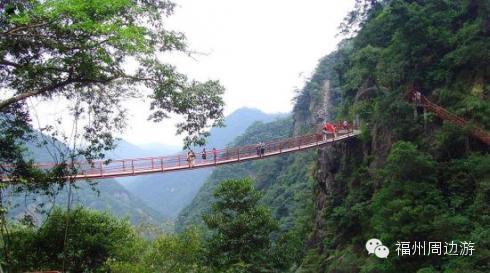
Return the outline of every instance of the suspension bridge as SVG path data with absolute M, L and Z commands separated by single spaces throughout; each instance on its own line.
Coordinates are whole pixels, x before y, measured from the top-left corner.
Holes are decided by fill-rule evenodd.
M 341 124 L 336 123 L 337 131 L 335 135 L 331 134 L 327 135 L 318 132 L 311 134 L 265 142 L 259 148 L 257 144 L 237 147 L 230 147 L 218 150 L 205 151 L 204 153 L 196 153 L 194 160 L 189 160 L 189 155 L 184 153 L 168 156 L 149 157 L 89 162 L 85 161 L 73 162 L 77 173 L 66 178 L 77 180 L 113 178 L 120 177 L 170 172 L 218 166 L 253 160 L 258 160 L 305 150 L 346 140 L 357 136 L 361 132 L 356 128 L 343 128 Z M 442 107 L 432 102 L 415 90 L 411 90 L 407 95 L 406 99 L 418 106 L 434 114 L 443 120 L 462 128 L 468 128 L 470 134 L 484 143 L 490 146 L 490 133 L 478 126 L 448 111 Z M 40 163 L 35 166 L 46 170 L 55 167 L 57 163 Z M 6 177 L 2 175 L 2 181 L 9 181 Z M 9 167 L 3 166 L 3 170 Z
M 90 162 L 75 162 L 78 173 L 67 178 L 78 180 L 111 178 L 178 171 L 232 164 L 253 160 L 258 160 L 289 153 L 298 152 L 346 140 L 355 137 L 361 133 L 355 128 L 344 128 L 339 130 L 334 134 L 327 135 L 320 133 L 316 133 L 268 142 L 261 145 L 249 145 L 238 147 L 231 147 L 218 150 L 207 151 L 196 155 L 195 161 L 190 161 L 187 154 L 181 154 L 166 156 L 113 160 L 108 162 L 102 161 Z M 442 107 L 432 102 L 420 93 L 412 89 L 405 98 L 409 101 L 444 120 L 461 128 L 468 129 L 470 134 L 484 143 L 490 146 L 490 133 L 481 127 L 454 114 Z M 55 167 L 56 163 L 41 163 L 36 166 L 41 169 L 49 169 Z M 45 271 L 40 273 L 61 273 L 58 271 Z M 4 176 L 0 175 L 4 182 L 9 180 Z M 342 128 L 341 124 L 337 123 L 336 128 Z M 8 169 L 8 167 L 2 165 L 2 169 Z
M 446 121 L 461 128 L 468 129 L 470 134 L 474 137 L 478 139 L 485 144 L 490 145 L 490 132 L 487 131 L 480 126 L 472 122 L 466 120 L 450 112 L 444 108 L 432 102 L 426 97 L 416 90 L 412 89 L 408 94 L 407 99 L 412 102 L 428 111 L 433 113 L 441 119 Z
M 323 135 L 318 133 L 278 140 L 266 142 L 259 146 L 256 144 L 237 147 L 232 147 L 216 150 L 207 151 L 204 153 L 197 152 L 195 160 L 190 160 L 188 154 L 184 153 L 168 156 L 148 157 L 142 158 L 120 159 L 105 161 L 88 162 L 84 161 L 74 163 L 74 167 L 78 170 L 76 174 L 67 178 L 78 180 L 93 179 L 102 179 L 158 173 L 163 173 L 217 166 L 267 158 L 284 154 L 301 151 L 345 140 L 357 136 L 360 131 L 352 129 L 338 130 L 336 136 L 332 135 Z M 42 163 L 35 165 L 41 169 L 49 169 L 55 167 L 56 163 Z

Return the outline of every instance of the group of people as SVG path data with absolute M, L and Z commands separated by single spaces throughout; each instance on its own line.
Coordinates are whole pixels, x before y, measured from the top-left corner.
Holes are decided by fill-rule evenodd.
M 337 136 L 338 129 L 336 125 L 327 121 L 322 128 L 324 141 L 328 139 L 328 135 L 333 135 L 334 140 Z M 264 156 L 266 149 L 266 144 L 263 142 L 258 142 L 255 147 L 257 156 L 261 157 Z M 187 155 L 187 159 L 189 166 L 189 168 L 193 168 L 195 165 L 196 155 L 193 150 L 189 150 Z M 341 123 L 340 128 L 348 132 L 352 132 L 352 127 L 346 119 Z M 208 153 L 204 147 L 201 152 L 201 157 L 203 161 L 207 160 Z M 213 159 L 216 164 L 218 153 L 216 148 L 213 148 L 212 151 Z
M 322 127 L 323 135 L 323 139 L 326 140 L 328 139 L 328 135 L 333 135 L 334 140 L 337 136 L 338 129 L 336 125 L 327 121 Z M 260 157 L 264 156 L 266 149 L 266 145 L 263 141 L 256 144 L 256 154 Z M 195 166 L 196 155 L 193 150 L 189 150 L 187 156 L 187 160 L 190 168 Z M 352 127 L 347 120 L 344 120 L 340 126 L 344 130 L 348 132 L 352 131 Z M 208 153 L 204 147 L 201 152 L 201 157 L 203 161 L 207 160 Z M 214 162 L 216 163 L 218 152 L 216 148 L 212 148 L 212 153 Z
M 187 154 L 187 159 L 189 166 L 189 168 L 191 168 L 195 166 L 195 162 L 196 156 L 193 150 L 189 150 Z M 201 159 L 204 161 L 208 160 L 207 159 L 207 155 L 208 153 L 204 147 L 201 152 Z M 216 148 L 213 148 L 212 151 L 213 159 L 215 163 L 217 159 L 218 152 Z
M 195 166 L 196 156 L 195 152 L 191 149 L 190 149 L 187 154 L 187 160 L 189 167 L 189 168 L 193 168 Z M 261 157 L 265 154 L 266 148 L 266 144 L 263 142 L 259 142 L 256 146 L 256 154 Z M 208 151 L 206 151 L 206 148 L 203 148 L 200 154 L 201 156 L 202 161 L 204 161 L 208 160 Z M 218 155 L 218 150 L 214 147 L 211 152 L 213 159 L 214 163 L 218 162 L 217 161 Z
M 334 140 L 337 136 L 337 126 L 332 123 L 328 122 L 327 122 L 322 126 L 323 136 L 324 140 L 327 140 L 328 135 L 333 135 Z M 341 127 L 342 129 L 347 131 L 348 132 L 352 131 L 352 127 L 347 120 L 344 120 L 341 125 Z
M 265 150 L 266 146 L 264 142 L 259 142 L 256 146 L 256 152 L 257 156 L 263 157 L 262 156 L 265 154 Z

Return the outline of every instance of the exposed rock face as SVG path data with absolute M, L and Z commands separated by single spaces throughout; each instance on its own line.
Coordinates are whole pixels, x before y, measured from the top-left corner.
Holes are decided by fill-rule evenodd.
M 322 148 L 318 150 L 318 158 L 316 176 L 317 186 L 314 190 L 314 204 L 315 208 L 314 227 L 313 232 L 307 245 L 308 248 L 317 248 L 318 246 L 320 252 L 323 252 L 323 246 L 322 242 L 325 236 L 326 231 L 325 220 L 325 210 L 332 198 L 339 190 L 335 181 L 335 176 L 340 166 L 341 158 L 341 153 L 340 153 L 342 144 L 333 144 L 333 145 Z
M 343 202 L 348 193 L 349 188 L 344 177 L 349 177 L 352 173 L 353 166 L 360 163 L 363 159 L 374 158 L 369 164 L 369 169 L 377 169 L 383 165 L 392 143 L 391 136 L 388 129 L 378 124 L 372 124 L 368 127 L 372 129 L 370 143 L 364 143 L 359 139 L 349 139 L 319 148 L 317 154 L 317 164 L 314 175 L 317 183 L 314 188 L 314 204 L 313 229 L 305 247 L 309 250 L 314 252 L 317 258 L 324 262 L 316 263 L 320 267 L 312 270 L 308 261 L 303 263 L 296 272 L 324 272 L 327 261 L 334 258 L 325 247 L 325 238 L 331 238 L 326 215 Z M 333 119 L 332 113 L 334 93 L 330 80 L 324 80 L 321 90 L 311 89 L 304 93 L 298 99 L 294 114 L 294 134 L 299 135 L 312 130 L 318 130 L 322 123 Z M 342 242 L 329 242 L 336 245 Z M 362 183 L 362 181 L 355 181 L 351 183 Z M 377 91 L 372 87 L 366 89 Z
M 306 246 L 309 249 L 318 248 L 321 254 L 323 246 L 322 242 L 325 237 L 326 230 L 325 223 L 325 210 L 330 199 L 329 197 L 334 196 L 339 189 L 336 185 L 335 180 L 335 175 L 339 170 L 342 155 L 342 151 L 344 144 L 335 143 L 335 144 L 324 147 L 318 150 L 318 160 L 316 174 L 317 185 L 314 189 L 314 201 L 315 211 L 313 232 Z M 307 91 L 302 98 L 303 109 L 294 110 L 294 135 L 301 135 L 305 130 L 313 128 L 317 129 L 324 122 L 332 118 L 329 113 L 331 106 L 331 88 L 329 79 L 324 81 L 319 97 Z
M 305 102 L 307 108 L 299 111 L 294 111 L 293 120 L 294 118 L 294 135 L 298 135 L 302 134 L 306 130 L 312 128 L 316 128 L 324 122 L 331 119 L 329 112 L 332 107 L 330 98 L 331 96 L 331 92 L 330 81 L 326 80 L 323 85 L 321 91 L 317 94 L 313 94 L 307 93 L 305 97 L 301 98 L 306 101 Z
M 345 146 L 341 143 L 335 143 L 335 144 L 321 148 L 318 152 L 318 170 L 316 179 L 321 190 L 324 194 L 331 194 L 336 191 L 335 182 L 335 175 L 339 170 L 342 157 L 342 146 Z
M 316 124 L 320 124 L 326 121 L 331 119 L 330 111 L 333 107 L 331 101 L 332 94 L 331 89 L 331 85 L 329 80 L 326 80 L 323 85 L 321 95 L 322 93 L 322 97 L 318 107 L 316 107 L 320 109 L 311 109 L 313 114 L 314 118 Z
M 390 137 L 385 128 L 374 126 L 373 140 L 371 145 L 363 145 L 359 139 L 350 139 L 323 147 L 318 150 L 318 156 L 317 165 L 315 173 L 315 179 L 317 183 L 314 189 L 314 202 L 315 210 L 313 230 L 311 235 L 307 243 L 306 248 L 312 250 L 314 249 L 322 260 L 329 260 L 329 254 L 324 248 L 324 241 L 329 231 L 326 221 L 326 214 L 344 200 L 348 190 L 348 186 L 345 182 L 338 179 L 340 172 L 344 175 L 348 175 L 353 172 L 351 169 L 354 162 L 361 160 L 372 151 L 377 151 L 384 156 L 376 156 L 376 158 L 385 158 L 391 143 Z M 313 126 L 332 119 L 330 114 L 332 107 L 332 92 L 329 80 L 323 84 L 321 102 L 314 102 L 311 96 L 309 98 L 309 115 L 303 114 L 295 115 L 295 133 L 301 132 L 303 126 Z M 384 163 L 381 161 L 371 162 L 375 169 Z M 303 268 L 301 266 L 297 272 L 302 272 Z M 323 268 L 319 268 L 319 272 L 323 272 Z
M 356 139 L 349 139 L 340 143 L 336 143 L 319 149 L 318 154 L 317 169 L 315 174 L 315 178 L 317 182 L 317 186 L 314 193 L 315 203 L 315 228 L 310 240 L 309 246 L 317 246 L 321 250 L 321 244 L 317 244 L 323 241 L 327 228 L 325 224 L 325 219 L 326 209 L 336 204 L 346 196 L 347 186 L 344 182 L 338 181 L 337 177 L 341 170 L 344 174 L 351 172 L 351 163 L 362 158 L 363 148 L 360 141 Z
M 339 166 L 339 145 L 337 144 L 319 149 L 318 155 L 318 166 L 316 176 L 318 184 L 314 189 L 314 197 L 315 215 L 313 232 L 306 246 L 309 250 L 318 247 L 322 247 L 322 241 L 325 236 L 324 219 L 324 210 L 327 200 L 327 193 L 332 191 L 334 184 L 334 178 L 336 170 Z M 294 135 L 301 135 L 305 130 L 312 129 L 317 130 L 322 123 L 332 118 L 329 114 L 329 109 L 331 109 L 331 94 L 330 81 L 325 79 L 319 96 L 316 96 L 310 92 L 304 92 L 302 99 L 303 109 L 295 109 L 293 117 L 294 121 L 293 130 Z

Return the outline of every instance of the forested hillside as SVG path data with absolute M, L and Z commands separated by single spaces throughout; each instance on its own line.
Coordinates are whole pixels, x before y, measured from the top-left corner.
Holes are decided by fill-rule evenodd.
M 81 206 L 95 210 L 108 212 L 122 218 L 128 217 L 133 224 L 148 223 L 161 227 L 166 230 L 173 230 L 173 222 L 166 216 L 148 206 L 144 202 L 122 186 L 115 179 L 106 179 L 97 184 L 93 181 L 79 181 L 72 186 L 72 203 L 76 206 Z M 13 187 L 5 192 L 3 198 L 9 213 L 9 217 L 17 219 L 25 219 L 31 221 L 36 225 L 40 225 L 54 207 L 67 207 L 68 187 L 60 188 L 54 185 L 51 189 L 45 192 L 30 193 L 21 191 Z M 30 158 L 38 162 L 52 162 L 61 157 L 61 151 L 69 151 L 68 147 L 60 141 L 51 138 L 38 132 L 36 138 L 47 142 L 43 145 L 39 145 L 38 141 L 32 141 L 26 145 L 26 158 Z M 112 153 L 125 153 L 129 155 L 132 152 L 136 152 L 141 153 L 141 150 L 124 141 L 119 141 L 120 146 Z
M 100 182 L 97 186 L 93 186 L 86 182 L 79 182 L 72 190 L 72 206 L 81 206 L 95 210 L 109 213 L 120 218 L 128 218 L 132 224 L 136 225 L 144 223 L 159 226 L 164 230 L 173 231 L 173 220 L 148 207 L 146 204 L 122 187 L 119 183 L 112 179 L 108 179 Z M 68 189 L 64 189 L 53 196 L 33 194 L 24 195 L 22 194 L 14 194 L 10 197 L 6 196 L 6 202 L 10 203 L 9 210 L 9 217 L 20 220 L 24 219 L 31 220 L 37 225 L 41 224 L 54 207 L 66 208 L 68 197 Z
M 324 121 L 354 120 L 361 133 L 356 137 L 329 144 L 314 150 L 215 168 L 190 205 L 181 212 L 177 220 L 177 234 L 151 232 L 133 228 L 128 221 L 118 220 L 107 214 L 81 208 L 69 211 L 55 210 L 42 227 L 34 227 L 25 222 L 4 222 L 1 226 L 0 261 L 11 273 L 61 268 L 71 272 L 158 273 L 162 272 L 235 273 L 295 272 L 300 273 L 490 273 L 490 147 L 471 134 L 475 127 L 490 132 L 490 2 L 485 0 L 356 0 L 355 9 L 347 15 L 340 29 L 344 38 L 335 51 L 322 58 L 311 76 L 297 93 L 291 116 L 269 122 L 256 122 L 228 145 L 236 146 L 315 132 Z M 415 97 L 416 92 L 466 121 L 464 126 L 457 126 L 427 110 Z M 0 129 L 11 134 L 1 139 L 10 152 L 0 151 L 1 162 L 13 162 L 16 155 L 11 135 L 19 134 L 0 120 Z M 378 238 L 389 252 L 384 258 L 367 251 L 368 240 Z M 190 115 L 189 140 L 198 140 L 203 125 Z M 220 104 L 218 83 L 209 84 L 210 101 Z M 31 186 L 22 180 L 32 170 L 26 167 L 21 175 L 12 174 L 21 186 Z M 162 108 L 170 107 L 158 92 Z M 200 101 L 191 96 L 189 107 Z M 219 121 L 220 115 L 213 111 L 210 116 Z
M 407 93 L 414 88 L 434 102 L 481 128 L 489 130 L 490 104 L 489 100 L 490 53 L 489 1 L 434 1 L 359 1 L 358 8 L 346 18 L 343 30 L 353 36 L 340 43 L 337 50 L 322 59 L 315 72 L 298 95 L 293 113 L 294 125 L 289 128 L 297 134 L 310 131 L 323 120 L 360 120 L 362 134 L 358 139 L 324 148 L 316 155 L 298 155 L 216 169 L 190 207 L 185 209 L 178 220 L 178 228 L 199 221 L 199 212 L 209 207 L 212 190 L 223 178 L 251 176 L 264 194 L 262 202 L 270 207 L 274 216 L 284 224 L 293 219 L 308 231 L 303 258 L 295 272 L 483 272 L 489 271 L 490 243 L 490 194 L 490 158 L 486 144 L 471 136 L 469 128 L 460 128 L 442 120 L 407 101 Z M 478 248 L 471 256 L 416 256 L 406 257 L 397 255 L 396 243 L 401 241 L 474 242 Z M 367 255 L 364 245 L 369 238 L 378 238 L 391 249 L 390 257 L 386 260 Z M 274 134 L 273 123 L 251 128 L 240 138 L 258 140 L 261 134 Z M 296 207 L 306 208 L 299 217 L 293 212 Z M 302 198 L 289 198 L 296 194 Z M 300 164 L 293 164 L 298 157 Z
M 331 112 L 331 119 L 360 118 L 363 136 L 345 146 L 337 145 L 320 150 L 317 166 L 317 193 L 315 199 L 317 219 L 310 241 L 310 249 L 299 272 L 488 272 L 490 252 L 489 216 L 490 212 L 490 158 L 487 146 L 470 135 L 467 129 L 454 126 L 407 102 L 406 93 L 412 88 L 419 90 L 432 101 L 486 130 L 490 129 L 489 74 L 490 54 L 489 1 L 389 1 L 368 1 L 348 18 L 345 30 L 355 30 L 355 22 L 361 27 L 354 37 L 339 44 L 339 49 L 325 58 L 334 61 L 330 69 L 322 68 L 331 85 L 330 100 L 334 107 Z M 451 241 L 473 241 L 478 247 L 471 256 L 397 256 L 396 242 Z M 370 238 L 378 238 L 392 250 L 387 260 L 368 256 L 363 244 Z M 299 99 L 305 105 L 314 105 L 316 90 L 304 89 Z
M 249 177 L 255 181 L 256 189 L 262 192 L 261 203 L 271 208 L 274 218 L 278 220 L 283 231 L 291 230 L 295 224 L 295 219 L 303 218 L 311 204 L 307 201 L 311 199 L 311 194 L 313 183 L 311 176 L 314 159 L 314 154 L 311 150 L 303 153 L 287 155 L 258 161 L 252 161 L 216 168 L 191 203 L 179 214 L 176 224 L 176 228 L 179 232 L 193 225 L 203 223 L 201 215 L 209 210 L 210 205 L 213 201 L 212 194 L 221 181 L 232 178 L 237 179 L 245 177 Z M 253 144 L 278 138 L 285 138 L 292 135 L 293 124 L 291 118 L 287 118 L 268 123 L 257 122 L 248 128 L 245 133 L 237 138 L 229 145 L 232 147 Z

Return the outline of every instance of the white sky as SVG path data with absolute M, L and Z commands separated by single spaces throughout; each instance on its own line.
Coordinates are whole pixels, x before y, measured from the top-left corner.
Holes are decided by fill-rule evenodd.
M 169 61 L 176 65 L 180 71 L 200 81 L 219 79 L 226 89 L 225 100 L 225 115 L 241 107 L 253 107 L 268 113 L 287 112 L 292 111 L 294 90 L 302 87 L 306 78 L 310 76 L 320 58 L 334 50 L 340 38 L 336 37 L 339 25 L 345 16 L 353 7 L 354 0 L 250 0 L 246 1 L 214 0 L 174 0 L 178 5 L 174 15 L 168 19 L 169 28 L 184 32 L 188 38 L 189 50 L 206 54 L 197 54 L 192 58 L 185 56 L 169 56 Z M 159 143 L 182 146 L 181 137 L 175 136 L 174 120 L 168 120 L 157 124 L 147 121 L 149 102 L 131 101 L 126 104 L 130 112 L 129 126 L 122 137 L 134 144 Z

